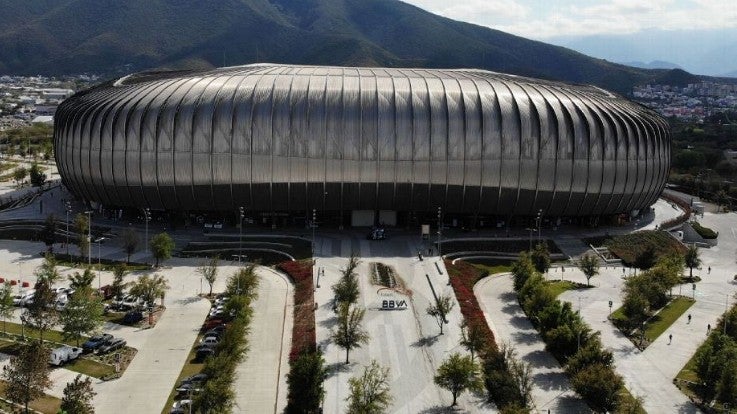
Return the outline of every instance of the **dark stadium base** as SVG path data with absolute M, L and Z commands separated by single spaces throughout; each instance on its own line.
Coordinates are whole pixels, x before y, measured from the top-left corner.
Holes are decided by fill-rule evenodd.
M 326 211 L 315 209 L 314 214 L 317 224 L 322 228 L 379 227 L 418 228 L 425 223 L 436 229 L 438 222 L 438 212 L 418 212 L 378 210 L 336 211 Z M 201 228 L 205 231 L 214 231 L 237 228 L 239 216 L 237 211 L 227 214 L 221 212 L 173 211 L 159 211 L 151 210 L 151 222 L 165 225 L 170 230 Z M 537 228 L 537 216 L 527 216 L 517 215 L 511 216 L 448 214 L 442 213 L 443 227 L 465 230 L 486 229 L 512 229 Z M 243 224 L 250 227 L 275 228 L 308 228 L 313 218 L 313 210 L 268 212 L 264 211 L 250 211 L 246 209 L 244 213 Z M 589 228 L 602 226 L 615 226 L 627 223 L 634 219 L 626 215 L 588 216 L 576 217 L 547 217 L 543 215 L 540 224 L 543 228 L 556 228 L 560 226 L 579 226 Z M 126 208 L 122 209 L 103 207 L 102 213 L 105 218 L 125 222 L 141 223 L 145 220 L 142 209 Z

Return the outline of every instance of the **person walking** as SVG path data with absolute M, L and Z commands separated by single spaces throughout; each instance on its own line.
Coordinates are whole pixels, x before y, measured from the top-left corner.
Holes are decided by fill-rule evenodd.
M 709 323 L 707 326 L 707 335 L 709 334 L 711 329 L 711 325 Z
M 669 341 L 668 345 L 670 345 L 672 342 L 673 335 L 671 334 L 669 334 Z
M 686 323 L 690 324 L 692 317 L 691 313 L 690 315 L 689 313 L 687 318 L 688 320 L 688 322 Z
M 711 271 L 711 267 L 709 265 L 708 269 L 708 273 L 709 275 Z

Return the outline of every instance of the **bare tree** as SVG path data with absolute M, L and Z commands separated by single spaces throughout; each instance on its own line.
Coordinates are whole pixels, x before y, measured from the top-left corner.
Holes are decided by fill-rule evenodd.
M 331 332 L 331 338 L 336 345 L 346 350 L 346 364 L 349 364 L 349 354 L 352 349 L 358 348 L 363 344 L 367 343 L 369 339 L 369 334 L 362 328 L 362 322 L 365 314 L 365 310 L 357 307 L 352 307 L 349 303 L 343 302 L 339 305 L 337 328 Z
M 140 238 L 137 232 L 132 228 L 126 228 L 122 235 L 122 242 L 121 242 L 123 249 L 127 255 L 126 263 L 130 263 L 130 256 L 137 251 L 140 243 Z
M 434 317 L 440 328 L 440 335 L 443 335 L 443 325 L 447 322 L 446 317 L 454 307 L 454 303 L 449 295 L 444 295 L 437 298 L 437 301 L 435 305 L 430 305 L 426 310 L 427 314 Z
M 215 282 L 217 277 L 219 257 L 216 255 L 206 261 L 202 262 L 197 268 L 197 272 L 201 274 L 204 279 L 208 282 L 209 286 L 209 292 L 208 296 L 212 295 L 213 286 Z

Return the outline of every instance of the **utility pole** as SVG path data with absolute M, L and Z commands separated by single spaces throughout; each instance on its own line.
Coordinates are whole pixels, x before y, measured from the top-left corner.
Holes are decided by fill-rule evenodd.
M 241 265 L 242 245 L 242 229 L 243 225 L 244 213 L 245 209 L 242 205 L 240 208 L 239 206 L 239 244 L 238 259 L 238 263 L 239 267 Z

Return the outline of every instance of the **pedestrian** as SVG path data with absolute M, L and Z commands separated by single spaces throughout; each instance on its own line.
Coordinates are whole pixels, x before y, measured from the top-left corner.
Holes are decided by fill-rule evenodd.
M 707 326 L 707 335 L 710 333 L 711 327 L 709 323 Z
M 673 335 L 671 334 L 669 334 L 669 341 L 668 345 L 670 345 L 672 343 L 672 339 Z
M 690 324 L 692 317 L 692 315 L 690 314 L 688 314 L 688 324 Z
M 711 267 L 709 265 L 708 269 L 708 273 L 709 275 L 711 271 Z

